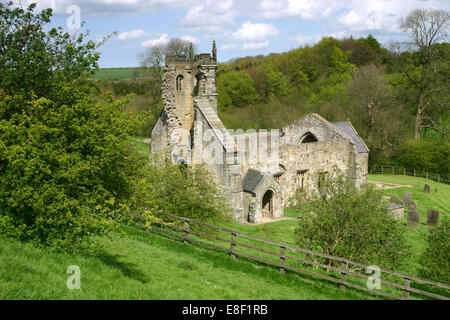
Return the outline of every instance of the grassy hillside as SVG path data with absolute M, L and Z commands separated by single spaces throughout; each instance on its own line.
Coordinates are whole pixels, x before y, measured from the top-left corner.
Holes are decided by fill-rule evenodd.
M 103 254 L 97 257 L 83 254 L 67 255 L 55 253 L 46 248 L 36 248 L 31 245 L 0 237 L 0 299 L 360 299 L 365 297 L 349 289 L 345 292 L 340 291 L 337 286 L 318 282 L 313 284 L 302 281 L 297 275 L 288 272 L 284 277 L 274 268 L 262 265 L 258 266 L 243 259 L 231 260 L 227 254 L 176 241 L 151 233 L 143 233 L 131 227 L 123 226 L 124 236 L 117 233 L 113 234 L 110 240 L 103 238 L 97 239 L 105 246 Z M 69 290 L 65 287 L 68 276 L 66 270 L 69 265 L 78 265 L 81 271 L 81 290 Z
M 116 80 L 129 79 L 145 77 L 146 75 L 141 68 L 137 67 L 130 67 L 128 68 L 102 68 L 97 71 L 93 78 L 97 80 Z
M 435 209 L 440 211 L 440 223 L 449 219 L 450 213 L 450 185 L 439 183 L 423 178 L 401 175 L 378 175 L 374 174 L 368 176 L 368 179 L 387 183 L 407 185 L 411 185 L 413 188 L 403 187 L 383 190 L 383 194 L 387 196 L 396 196 L 401 199 L 403 191 L 407 191 L 412 193 L 412 200 L 416 202 L 418 211 L 421 213 L 419 229 L 408 229 L 408 234 L 409 242 L 413 249 L 413 254 L 410 260 L 409 267 L 406 271 L 412 274 L 417 274 L 419 266 L 419 259 L 427 246 L 426 237 L 430 228 L 426 224 L 427 211 L 430 209 Z M 429 184 L 432 191 L 428 194 L 423 192 L 424 184 Z M 405 207 L 405 214 L 402 223 L 406 224 L 408 211 Z

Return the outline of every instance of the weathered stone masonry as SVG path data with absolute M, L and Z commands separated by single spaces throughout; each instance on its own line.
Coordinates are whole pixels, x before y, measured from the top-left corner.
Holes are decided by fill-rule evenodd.
M 283 207 L 287 205 L 297 190 L 303 189 L 310 193 L 318 188 L 317 173 L 327 174 L 335 166 L 348 173 L 358 187 L 366 183 L 367 177 L 369 150 L 349 121 L 331 123 L 317 114 L 308 114 L 280 130 L 277 139 L 279 146 L 275 167 L 262 163 L 255 164 L 246 157 L 239 164 L 229 160 L 239 155 L 247 155 L 248 151 L 235 147 L 235 143 L 240 139 L 251 141 L 252 134 L 244 133 L 230 135 L 217 115 L 216 71 L 217 67 L 215 44 L 213 44 L 213 54 L 167 57 L 162 90 L 164 108 L 152 132 L 151 154 L 158 156 L 157 160 L 161 165 L 181 162 L 196 163 L 195 159 L 201 158 L 210 173 L 229 200 L 234 219 L 239 221 L 258 222 L 265 218 L 278 218 L 283 216 Z M 222 162 L 212 161 L 209 151 L 213 147 L 213 154 L 219 154 Z M 205 139 L 203 133 L 208 129 L 213 129 L 211 139 Z

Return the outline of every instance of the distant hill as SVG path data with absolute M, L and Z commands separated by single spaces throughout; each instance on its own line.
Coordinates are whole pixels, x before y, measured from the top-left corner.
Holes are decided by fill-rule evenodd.
M 142 68 L 138 67 L 128 67 L 126 68 L 100 68 L 96 73 L 93 78 L 97 80 L 116 80 L 131 79 L 147 77 L 150 76 Z

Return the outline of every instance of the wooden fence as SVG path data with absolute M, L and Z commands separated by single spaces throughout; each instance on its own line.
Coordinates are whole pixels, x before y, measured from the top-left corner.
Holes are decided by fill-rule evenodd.
M 179 239 L 185 243 L 193 243 L 226 252 L 234 259 L 239 256 L 277 267 L 282 274 L 289 270 L 308 276 L 316 280 L 319 279 L 329 281 L 339 285 L 342 291 L 349 287 L 394 299 L 408 300 L 411 292 L 421 298 L 425 297 L 435 299 L 450 300 L 450 286 L 440 283 L 424 279 L 407 274 L 379 268 L 381 288 L 375 289 L 369 289 L 367 285 L 368 278 L 373 276 L 366 274 L 371 266 L 351 261 L 347 259 L 305 249 L 273 241 L 260 238 L 233 230 L 165 213 L 159 213 L 162 222 L 153 222 L 148 226 L 144 225 L 145 218 L 135 214 L 130 214 L 140 222 L 134 221 L 133 223 L 145 229 Z M 265 246 L 251 245 L 248 240 L 261 244 Z M 274 258 L 263 258 L 261 254 L 267 255 Z M 226 243 L 226 248 L 217 244 Z M 226 238 L 220 234 L 228 235 Z
M 373 165 L 368 167 L 368 172 L 371 174 L 384 174 L 403 175 L 407 175 L 417 177 L 421 177 L 442 183 L 450 184 L 450 180 L 447 176 L 439 174 L 421 171 L 413 169 L 403 168 L 405 167 L 383 166 L 379 166 Z

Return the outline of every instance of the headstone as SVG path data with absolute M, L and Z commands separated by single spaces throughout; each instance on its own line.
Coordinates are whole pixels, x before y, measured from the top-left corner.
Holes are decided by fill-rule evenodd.
M 405 205 L 407 205 L 412 199 L 412 194 L 410 192 L 406 191 L 405 190 L 402 194 L 402 199 Z
M 434 210 L 430 209 L 427 214 L 427 225 L 430 226 L 435 226 L 438 224 L 439 216 L 440 212 L 438 210 Z
M 414 210 L 410 210 L 408 211 L 407 222 L 407 226 L 410 228 L 417 229 L 419 228 L 420 218 L 420 214 L 418 211 Z
M 396 220 L 402 220 L 404 216 L 404 205 L 402 204 L 395 203 L 391 203 L 387 205 L 387 208 L 388 210 Z
M 426 193 L 430 193 L 430 186 L 427 184 L 425 184 L 424 187 L 424 192 Z
M 409 201 L 407 204 L 408 207 L 408 211 L 416 211 L 417 207 L 415 202 L 413 201 Z
M 439 189 L 435 188 L 435 192 L 438 192 L 438 190 Z
M 389 200 L 390 203 L 402 205 L 404 204 L 402 200 L 401 201 L 398 197 L 394 196 L 391 196 Z

